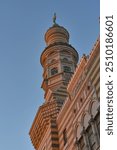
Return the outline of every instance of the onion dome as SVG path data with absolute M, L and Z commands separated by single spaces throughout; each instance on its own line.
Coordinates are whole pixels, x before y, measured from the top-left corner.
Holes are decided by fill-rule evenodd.
M 53 26 L 48 29 L 45 35 L 45 41 L 47 45 L 47 46 L 51 44 L 60 42 L 67 43 L 69 42 L 69 34 L 67 30 L 63 27 L 58 25 L 56 22 L 56 15 L 54 15 L 53 20 L 53 24 L 54 22 Z

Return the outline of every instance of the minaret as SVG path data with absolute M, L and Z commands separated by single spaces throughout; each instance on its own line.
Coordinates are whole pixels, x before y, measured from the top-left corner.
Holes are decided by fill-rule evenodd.
M 48 29 L 45 35 L 45 37 L 46 47 L 42 53 L 41 58 L 40 60 L 43 67 L 43 79 L 42 88 L 44 89 L 45 93 L 45 97 L 46 101 L 52 101 L 54 100 L 64 102 L 68 94 L 66 89 L 69 81 L 71 77 L 75 70 L 77 62 L 78 62 L 78 54 L 76 50 L 69 44 L 69 34 L 67 30 L 63 27 L 57 24 L 56 21 L 56 16 L 54 13 L 53 22 L 53 26 Z
M 53 26 L 49 28 L 45 34 L 45 37 L 46 47 L 43 51 L 41 55 L 40 61 L 43 67 L 43 77 L 42 88 L 43 88 L 45 92 L 44 99 L 45 97 L 45 102 L 39 108 L 29 133 L 30 135 L 31 140 L 35 149 L 37 150 L 41 150 L 40 146 L 45 136 L 48 129 L 50 129 L 50 145 L 52 150 L 59 150 L 59 149 L 58 132 L 56 121 L 57 116 L 64 102 L 69 95 L 67 91 L 67 86 L 71 77 L 75 70 L 77 62 L 78 62 L 78 54 L 76 50 L 69 44 L 69 34 L 67 30 L 63 27 L 57 24 L 56 21 L 56 15 L 54 15 L 53 20 Z

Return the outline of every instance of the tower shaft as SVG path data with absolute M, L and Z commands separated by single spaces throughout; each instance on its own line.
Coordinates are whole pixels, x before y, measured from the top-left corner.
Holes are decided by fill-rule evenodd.
M 29 134 L 30 134 L 31 139 L 34 146 L 36 150 L 39 149 L 41 142 L 45 135 L 49 127 L 51 130 L 50 136 L 51 140 L 51 149 L 54 150 L 59 150 L 58 135 L 58 131 L 56 121 L 57 116 L 62 106 L 68 95 L 67 88 L 67 86 L 71 77 L 75 70 L 77 62 L 78 62 L 78 54 L 76 50 L 69 44 L 69 34 L 67 30 L 63 27 L 62 27 L 55 23 L 52 27 L 48 29 L 45 35 L 46 48 L 44 50 L 41 55 L 41 56 L 40 60 L 43 67 L 43 79 L 42 86 L 40 86 L 44 89 L 45 93 L 45 96 L 44 94 L 45 101 L 42 106 L 40 106 L 35 118 Z

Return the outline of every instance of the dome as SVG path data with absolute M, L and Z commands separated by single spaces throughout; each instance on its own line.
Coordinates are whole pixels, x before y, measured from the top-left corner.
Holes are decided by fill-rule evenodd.
M 45 41 L 47 45 L 47 46 L 51 44 L 59 42 L 68 43 L 69 41 L 69 34 L 67 30 L 63 27 L 58 25 L 59 24 L 54 23 L 54 25 L 48 29 L 45 35 Z

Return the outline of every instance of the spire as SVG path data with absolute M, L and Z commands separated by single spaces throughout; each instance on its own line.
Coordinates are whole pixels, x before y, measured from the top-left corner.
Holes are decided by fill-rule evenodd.
M 56 13 L 54 13 L 53 19 L 53 23 L 56 24 Z

